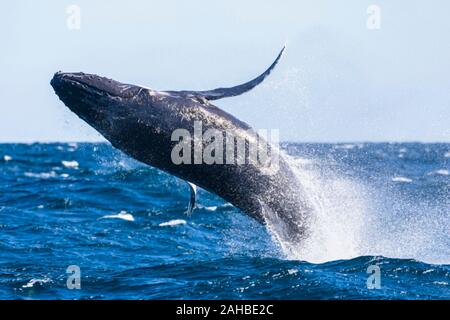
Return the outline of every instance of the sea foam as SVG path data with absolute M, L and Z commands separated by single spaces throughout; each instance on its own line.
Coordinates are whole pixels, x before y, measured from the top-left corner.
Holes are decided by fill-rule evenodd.
M 100 218 L 101 219 L 121 219 L 127 221 L 135 221 L 135 220 L 132 214 L 128 213 L 125 211 L 121 211 L 120 213 L 111 215 L 106 215 Z
M 180 219 L 175 219 L 166 222 L 160 223 L 159 226 L 162 227 L 171 226 L 182 225 L 186 224 L 186 220 Z

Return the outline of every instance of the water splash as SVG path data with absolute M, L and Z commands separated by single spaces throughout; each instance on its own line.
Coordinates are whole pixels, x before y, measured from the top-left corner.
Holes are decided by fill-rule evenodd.
M 310 233 L 303 246 L 291 255 L 290 258 L 304 260 L 316 263 L 320 263 L 332 260 L 350 259 L 361 255 L 360 241 L 363 230 L 365 214 L 369 211 L 366 205 L 364 187 L 353 181 L 337 176 L 333 173 L 318 167 L 316 160 L 306 167 L 303 160 L 298 161 L 290 158 L 290 164 L 299 180 L 301 181 L 307 197 L 313 207 L 313 215 L 310 227 Z
M 448 215 L 448 207 L 444 204 L 438 205 L 428 202 L 422 204 L 395 192 L 387 187 L 383 190 L 364 181 L 348 177 L 336 171 L 335 164 L 324 164 L 317 160 L 287 157 L 289 163 L 304 188 L 304 195 L 311 204 L 313 210 L 309 228 L 310 232 L 304 242 L 300 245 L 288 241 L 276 221 L 269 221 L 267 227 L 272 236 L 279 244 L 286 257 L 293 260 L 303 260 L 314 263 L 353 258 L 368 255 L 395 258 L 409 258 L 431 263 L 450 263 L 450 255 L 448 230 L 450 230 Z

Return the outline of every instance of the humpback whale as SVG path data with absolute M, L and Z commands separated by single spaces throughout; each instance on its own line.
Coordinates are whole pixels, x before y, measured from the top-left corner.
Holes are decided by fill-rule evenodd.
M 201 91 L 186 90 L 180 91 L 160 91 L 136 85 L 127 84 L 93 74 L 57 72 L 51 80 L 51 85 L 59 98 L 68 108 L 100 133 L 115 147 L 138 161 L 157 168 L 188 182 L 194 193 L 196 185 L 219 196 L 258 221 L 269 226 L 273 230 L 276 237 L 299 246 L 308 234 L 308 222 L 311 218 L 311 206 L 303 191 L 301 183 L 296 177 L 285 156 L 275 147 L 267 142 L 246 123 L 212 104 L 211 101 L 243 94 L 258 85 L 273 71 L 284 51 L 284 47 L 275 60 L 265 72 L 248 82 L 232 87 Z M 249 149 L 248 141 L 257 138 L 265 143 L 258 143 L 257 148 L 268 148 L 271 154 L 277 154 L 277 169 L 268 174 L 266 169 L 256 163 L 194 164 L 174 163 L 171 155 L 177 142 L 172 140 L 172 133 L 177 129 L 183 129 L 193 133 L 195 122 L 201 122 L 203 131 L 213 129 L 229 133 L 246 141 L 245 149 Z M 190 211 L 193 206 L 191 199 Z

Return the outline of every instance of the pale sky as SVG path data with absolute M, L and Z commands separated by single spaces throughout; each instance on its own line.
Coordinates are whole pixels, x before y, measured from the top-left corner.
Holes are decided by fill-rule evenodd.
M 91 0 L 87 1 L 17 0 L 2 3 L 0 17 L 0 142 L 62 141 L 98 141 L 102 138 L 73 114 L 58 100 L 49 83 L 53 73 L 59 70 L 95 73 L 129 83 L 140 84 L 157 89 L 209 89 L 240 84 L 258 75 L 270 65 L 283 45 L 287 43 L 286 55 L 272 75 L 258 88 L 242 96 L 215 101 L 218 106 L 259 129 L 279 129 L 281 140 L 314 142 L 397 141 L 450 142 L 450 32 L 450 1 L 364 0 L 274 1 L 181 1 L 131 1 Z M 67 26 L 67 6 L 74 4 L 81 9 L 80 30 L 70 30 Z M 367 8 L 375 3 L 380 9 L 380 29 L 369 29 Z

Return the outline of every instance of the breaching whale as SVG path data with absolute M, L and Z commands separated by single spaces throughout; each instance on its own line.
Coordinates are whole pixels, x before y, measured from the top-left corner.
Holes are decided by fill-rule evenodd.
M 284 47 L 271 66 L 263 73 L 251 81 L 237 86 L 204 91 L 159 91 L 136 85 L 126 84 L 110 79 L 91 74 L 57 72 L 51 81 L 52 86 L 62 102 L 72 111 L 103 135 L 117 149 L 138 160 L 189 182 L 192 190 L 196 185 L 223 198 L 245 213 L 272 228 L 277 237 L 294 244 L 300 244 L 308 232 L 308 222 L 311 217 L 311 206 L 306 198 L 301 185 L 283 154 L 267 142 L 246 123 L 213 105 L 210 101 L 243 94 L 261 83 L 273 70 L 283 53 Z M 182 129 L 193 133 L 195 123 L 201 123 L 203 132 L 210 129 L 231 133 L 233 137 L 247 141 L 244 145 L 247 154 L 250 148 L 248 141 L 258 140 L 257 148 L 265 148 L 272 155 L 277 155 L 277 168 L 268 173 L 267 168 L 251 162 L 241 163 L 210 164 L 202 163 L 174 163 L 172 154 L 177 142 L 172 139 L 173 130 Z

